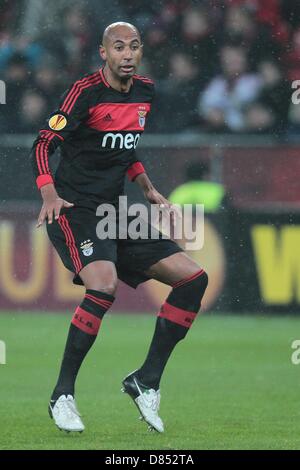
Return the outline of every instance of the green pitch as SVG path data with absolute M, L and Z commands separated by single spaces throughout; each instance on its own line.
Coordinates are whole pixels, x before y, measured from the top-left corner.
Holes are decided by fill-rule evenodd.
M 165 434 L 150 434 L 145 424 L 139 421 L 137 409 L 127 395 L 120 393 L 121 379 L 142 363 L 152 335 L 155 316 L 109 314 L 103 321 L 98 339 L 81 370 L 77 386 L 76 399 L 87 429 L 82 435 L 67 434 L 59 431 L 47 415 L 47 403 L 56 379 L 70 318 L 64 315 L 30 314 L 0 314 L 0 339 L 7 343 L 7 365 L 0 365 L 0 449 L 145 449 L 149 450 L 220 449 L 300 449 L 300 366 L 291 364 L 291 341 L 300 338 L 300 318 L 265 318 L 204 315 L 196 321 L 186 340 L 179 344 L 168 365 L 162 383 L 161 415 L 165 424 Z

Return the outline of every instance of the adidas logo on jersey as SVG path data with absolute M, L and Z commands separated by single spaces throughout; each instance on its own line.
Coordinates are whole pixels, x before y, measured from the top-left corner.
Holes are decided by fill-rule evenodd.
M 133 148 L 135 149 L 136 148 L 140 138 L 140 134 L 139 133 L 135 135 L 131 133 L 128 133 L 124 135 L 120 133 L 115 133 L 109 132 L 104 135 L 102 142 L 102 147 L 105 148 L 107 147 L 113 149 L 121 149 L 126 148 L 124 149 L 129 150 Z
M 103 121 L 107 122 L 111 122 L 113 120 L 110 114 L 111 113 L 109 113 L 105 115 L 103 119 Z

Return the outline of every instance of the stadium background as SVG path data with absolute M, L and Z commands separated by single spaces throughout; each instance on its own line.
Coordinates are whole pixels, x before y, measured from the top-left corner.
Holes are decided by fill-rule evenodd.
M 207 216 L 204 250 L 191 254 L 208 270 L 211 282 L 203 307 L 213 314 L 198 322 L 185 354 L 198 354 L 198 339 L 205 342 L 200 357 L 217 370 L 217 362 L 229 357 L 240 366 L 242 375 L 235 377 L 235 405 L 239 404 L 239 393 L 247 401 L 245 365 L 239 355 L 239 348 L 251 347 L 251 367 L 261 366 L 256 385 L 263 388 L 264 398 L 274 391 L 274 407 L 260 402 L 271 423 L 274 416 L 275 402 L 285 410 L 284 423 L 300 415 L 292 406 L 295 398 L 283 388 L 273 391 L 279 372 L 291 389 L 295 389 L 297 368 L 291 365 L 291 341 L 297 338 L 300 295 L 300 241 L 299 188 L 300 106 L 292 102 L 292 82 L 300 78 L 300 4 L 291 0 L 130 1 L 92 0 L 51 2 L 42 0 L 11 0 L 0 2 L 0 78 L 6 85 L 6 104 L 0 104 L 0 338 L 6 341 L 13 356 L 22 364 L 22 331 L 28 335 L 23 351 L 35 337 L 28 325 L 32 318 L 42 333 L 38 347 L 44 347 L 48 332 L 62 327 L 56 338 L 49 332 L 58 358 L 63 345 L 68 319 L 82 294 L 81 288 L 72 286 L 69 276 L 54 253 L 43 230 L 36 231 L 35 222 L 40 204 L 28 161 L 28 154 L 36 133 L 62 92 L 82 74 L 96 70 L 100 64 L 97 49 L 103 28 L 112 21 L 128 20 L 141 30 L 144 44 L 144 60 L 140 72 L 155 79 L 157 94 L 156 103 L 146 132 L 139 145 L 139 154 L 156 186 L 166 196 L 185 180 L 185 169 L 190 162 L 209 162 L 212 180 L 224 184 L 231 210 Z M 119 340 L 131 335 L 130 323 L 144 331 L 137 316 L 133 321 L 128 313 L 154 313 L 169 290 L 151 281 L 134 291 L 120 283 L 112 314 L 121 313 Z M 221 422 L 218 436 L 211 434 L 211 439 L 186 443 L 193 448 L 221 448 L 256 446 L 298 448 L 299 441 L 278 431 L 280 420 L 276 418 L 271 440 L 256 440 L 238 439 L 235 424 L 228 428 L 228 435 L 221 438 Z M 128 183 L 127 190 L 130 200 L 142 200 L 137 188 Z M 147 344 L 151 329 L 150 317 L 141 316 Z M 216 340 L 220 345 L 220 358 L 210 356 Z M 210 377 L 216 394 L 220 393 L 222 373 L 219 382 Z M 240 419 L 256 419 L 246 407 Z M 226 378 L 233 364 L 224 362 L 222 370 Z M 15 440 L 7 438 L 2 447 L 13 448 Z M 27 448 L 26 438 L 15 446 Z M 283 314 L 295 314 L 294 318 L 277 316 Z M 221 331 L 228 337 L 223 345 Z M 54 378 L 56 368 L 51 364 L 51 373 Z M 50 324 L 46 332 L 45 313 Z M 14 387 L 14 379 L 8 376 L 8 382 Z M 223 88 L 230 98 L 224 101 Z M 24 395 L 33 393 L 29 385 Z M 247 343 L 249 335 L 253 334 L 252 343 Z M 255 407 L 255 393 L 250 400 Z M 17 342 L 21 349 L 14 354 Z M 223 420 L 229 420 L 229 409 Z M 59 156 L 53 158 L 54 168 Z M 227 314 L 214 316 L 216 312 Z

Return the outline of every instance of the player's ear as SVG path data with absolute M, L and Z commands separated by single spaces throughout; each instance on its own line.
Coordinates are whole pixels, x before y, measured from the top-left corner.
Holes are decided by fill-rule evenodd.
M 100 45 L 99 48 L 99 53 L 101 58 L 105 61 L 106 61 L 106 51 L 103 45 Z

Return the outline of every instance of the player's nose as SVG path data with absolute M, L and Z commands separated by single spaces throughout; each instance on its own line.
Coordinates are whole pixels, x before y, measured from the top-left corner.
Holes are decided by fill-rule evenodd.
M 124 60 L 128 61 L 132 61 L 133 59 L 133 52 L 131 48 L 130 47 L 126 47 L 124 50 Z

